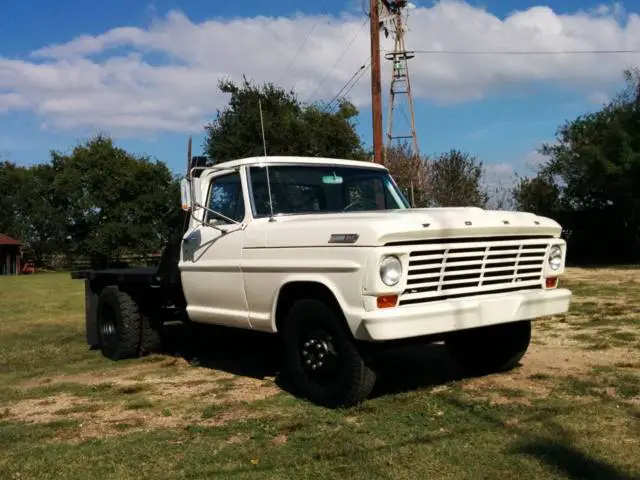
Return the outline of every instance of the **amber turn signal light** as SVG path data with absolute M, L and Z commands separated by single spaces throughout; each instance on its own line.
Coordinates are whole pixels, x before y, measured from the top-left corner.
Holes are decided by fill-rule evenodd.
M 550 289 L 555 288 L 557 287 L 558 281 L 557 277 L 554 277 L 550 278 L 546 278 L 546 288 Z
M 377 297 L 377 307 L 380 308 L 388 308 L 395 307 L 396 305 L 398 296 L 396 295 L 387 295 L 383 296 Z

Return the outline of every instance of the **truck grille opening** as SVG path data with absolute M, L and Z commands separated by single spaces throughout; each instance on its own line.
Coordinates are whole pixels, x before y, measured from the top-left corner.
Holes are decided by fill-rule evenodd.
M 493 293 L 542 288 L 543 263 L 549 242 L 548 238 L 533 237 L 529 238 L 506 238 L 501 239 L 471 238 L 459 239 L 428 240 L 411 251 L 406 289 L 400 296 L 399 305 L 404 305 Z

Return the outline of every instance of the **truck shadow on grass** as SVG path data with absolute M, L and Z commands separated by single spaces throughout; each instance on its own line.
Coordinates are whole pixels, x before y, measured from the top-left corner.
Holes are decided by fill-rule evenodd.
M 438 343 L 426 344 L 419 343 L 414 345 L 394 348 L 380 354 L 376 360 L 374 366 L 378 376 L 378 382 L 369 398 L 375 398 L 419 389 L 446 385 L 452 382 L 472 377 L 458 369 L 443 345 Z
M 199 325 L 195 331 L 183 325 L 172 325 L 166 329 L 165 354 L 182 358 L 193 366 L 212 369 L 235 375 L 261 380 L 274 379 L 278 387 L 290 393 L 294 393 L 282 372 L 284 362 L 281 344 L 275 335 L 211 325 Z M 443 346 L 439 344 L 417 344 L 412 346 L 396 347 L 379 354 L 373 364 L 378 377 L 376 385 L 369 398 L 376 398 L 422 388 L 438 386 L 469 377 L 458 370 Z
M 213 325 L 199 325 L 193 330 L 184 324 L 166 326 L 163 342 L 163 354 L 182 358 L 192 366 L 217 370 L 238 376 L 248 377 L 261 380 L 277 377 L 280 365 L 278 349 L 279 345 L 272 335 L 259 332 L 229 328 Z
M 534 458 L 557 472 L 561 472 L 567 479 L 576 480 L 631 480 L 639 478 L 623 471 L 604 460 L 595 457 L 577 447 L 575 433 L 571 433 L 563 426 L 560 419 L 575 408 L 569 404 L 562 407 L 546 406 L 532 413 L 530 419 L 544 426 L 544 429 L 537 431 L 530 427 L 526 419 L 521 426 L 510 425 L 509 430 L 518 435 L 514 444 L 506 453 L 526 456 Z M 474 410 L 472 414 L 488 426 L 500 429 L 506 428 L 504 420 L 499 414 L 485 410 Z M 461 411 L 469 411 L 469 406 L 459 398 L 448 397 L 448 402 L 451 406 Z
M 307 457 L 312 461 L 342 464 L 352 461 L 354 452 L 357 451 L 358 457 L 368 459 L 369 466 L 379 464 L 381 458 L 394 458 L 384 463 L 379 476 L 388 476 L 389 472 L 385 470 L 388 465 L 394 465 L 398 468 L 403 468 L 403 450 L 432 445 L 447 444 L 456 449 L 459 441 L 466 443 L 472 438 L 480 438 L 488 432 L 503 432 L 511 438 L 494 451 L 494 458 L 487 459 L 487 466 L 496 468 L 504 475 L 505 471 L 528 478 L 520 469 L 519 461 L 513 461 L 521 457 L 528 457 L 537 460 L 545 473 L 544 478 L 565 478 L 569 480 L 630 480 L 639 478 L 607 461 L 579 448 L 574 435 L 565 430 L 557 419 L 571 413 L 574 409 L 573 405 L 547 407 L 533 412 L 530 418 L 524 418 L 521 425 L 507 424 L 500 411 L 473 408 L 473 402 L 469 402 L 450 393 L 439 395 L 440 406 L 446 409 L 449 417 L 465 419 L 462 423 L 450 423 L 446 432 L 426 428 L 418 434 L 399 435 L 393 440 L 387 442 L 359 444 L 326 450 L 312 450 Z M 260 475 L 267 476 L 269 472 L 284 470 L 298 466 L 300 459 L 258 466 Z M 367 409 L 359 411 L 362 424 L 387 412 L 373 410 L 367 418 Z M 228 475 L 255 473 L 257 468 L 243 467 L 224 471 Z M 466 460 L 470 472 L 478 473 L 477 466 Z M 365 435 L 371 431 L 363 427 L 360 434 Z M 397 416 L 407 415 L 407 411 L 399 410 Z M 416 469 L 425 468 L 417 461 Z M 511 462 L 508 467 L 502 462 Z
M 568 479 L 583 480 L 633 480 L 632 476 L 626 475 L 613 466 L 602 460 L 593 458 L 576 448 L 561 441 L 549 439 L 537 439 L 522 444 L 514 449 L 514 453 L 530 456 L 555 469 L 562 471 Z

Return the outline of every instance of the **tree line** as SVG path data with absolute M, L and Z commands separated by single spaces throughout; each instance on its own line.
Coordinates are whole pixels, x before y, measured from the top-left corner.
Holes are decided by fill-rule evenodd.
M 160 251 L 165 240 L 180 220 L 179 201 L 179 183 L 165 163 L 130 153 L 116 146 L 110 137 L 99 135 L 79 145 L 67 154 L 52 150 L 49 161 L 27 167 L 21 167 L 9 161 L 0 162 L 0 209 L 3 213 L 0 217 L 0 231 L 24 242 L 26 255 L 42 267 L 53 254 L 69 259 L 87 256 L 94 266 L 105 266 L 124 255 L 148 255 Z
M 569 260 L 575 263 L 637 262 L 640 255 L 640 74 L 636 69 L 623 72 L 627 87 L 602 109 L 566 122 L 557 130 L 557 141 L 540 148 L 547 159 L 532 177 L 517 178 L 511 187 L 487 184 L 487 169 L 481 160 L 467 152 L 456 149 L 433 155 L 414 156 L 407 145 L 394 146 L 385 152 L 385 164 L 414 207 L 457 206 L 524 210 L 554 218 L 563 225 L 563 236 L 569 243 Z M 70 153 L 51 151 L 49 160 L 26 168 L 8 160 L 0 161 L 0 231 L 24 242 L 29 256 L 42 266 L 53 254 L 68 259 L 87 256 L 94 266 L 104 266 L 125 255 L 143 255 L 160 252 L 170 234 L 182 225 L 179 204 L 179 179 L 163 161 L 126 152 L 105 135 L 99 135 L 75 146 Z M 320 104 L 302 104 L 294 93 L 269 83 L 259 86 L 245 79 L 238 84 L 226 80 L 218 82 L 220 90 L 230 96 L 227 104 L 205 128 L 204 152 L 213 164 L 264 153 L 258 98 L 261 103 L 268 154 L 372 160 L 372 153 L 365 148 L 356 130 L 359 110 L 345 98 L 332 107 Z
M 517 209 L 532 211 L 558 220 L 563 226 L 572 259 L 581 263 L 637 263 L 640 259 L 640 69 L 629 69 L 624 72 L 625 88 L 598 111 L 583 115 L 560 126 L 557 132 L 555 142 L 543 145 L 540 152 L 549 158 L 540 166 L 534 177 L 520 179 L 514 190 L 515 205 Z

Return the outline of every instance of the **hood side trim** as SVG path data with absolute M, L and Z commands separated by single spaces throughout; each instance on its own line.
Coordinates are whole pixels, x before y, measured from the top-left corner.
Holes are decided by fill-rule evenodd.
M 515 241 L 524 240 L 550 239 L 557 238 L 553 235 L 548 234 L 532 235 L 513 235 L 505 234 L 498 236 L 484 236 L 480 235 L 467 237 L 438 237 L 418 240 L 400 241 L 394 241 L 385 243 L 384 246 L 404 246 L 419 245 L 440 244 L 444 243 L 451 244 L 462 243 L 485 242 Z

